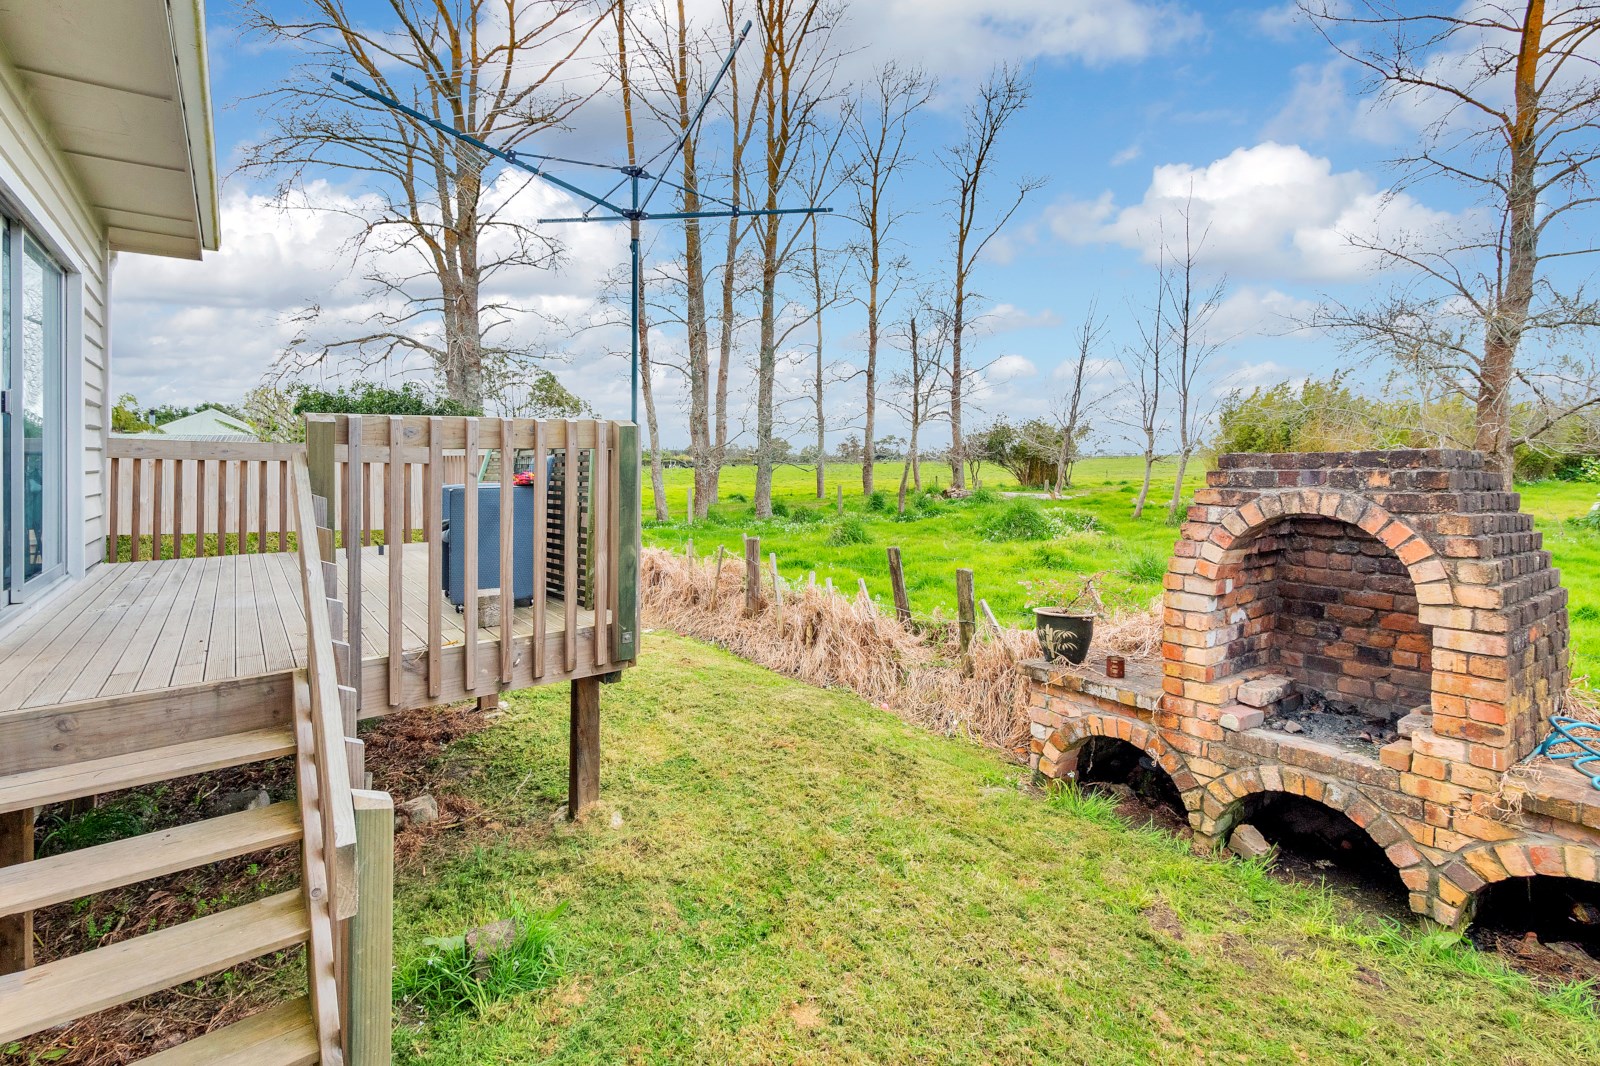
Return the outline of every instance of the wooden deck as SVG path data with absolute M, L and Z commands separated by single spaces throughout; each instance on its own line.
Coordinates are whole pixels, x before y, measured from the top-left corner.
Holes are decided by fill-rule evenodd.
M 102 565 L 40 610 L 0 633 L 0 713 L 282 673 L 306 666 L 306 635 L 299 574 L 294 553 L 273 553 Z M 387 690 L 389 567 L 376 547 L 362 549 L 365 714 L 432 701 L 411 692 L 397 705 Z M 403 551 L 403 643 L 407 671 L 426 672 L 428 561 L 426 551 Z M 565 605 L 555 598 L 546 603 L 544 632 L 547 645 L 560 649 L 565 628 Z M 462 615 L 446 602 L 441 617 L 446 650 L 463 647 L 465 635 Z M 498 665 L 500 632 L 497 626 L 480 626 L 478 660 L 484 667 Z M 535 629 L 531 606 L 516 609 L 511 632 L 519 648 L 530 648 Z M 578 611 L 578 636 L 592 644 L 594 613 Z M 465 686 L 459 684 L 441 698 L 460 698 Z M 482 692 L 502 688 L 491 679 Z

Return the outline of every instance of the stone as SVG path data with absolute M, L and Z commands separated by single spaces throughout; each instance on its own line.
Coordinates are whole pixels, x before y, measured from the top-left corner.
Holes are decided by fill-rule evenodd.
M 1283 728 L 1285 732 L 1293 734 L 1303 733 L 1304 727 L 1298 721 L 1290 720 L 1285 722 Z
M 618 829 L 622 828 L 624 821 L 620 811 L 613 811 L 610 817 L 609 824 L 612 829 Z
M 1285 675 L 1269 675 L 1246 682 L 1240 686 L 1236 697 L 1239 703 L 1255 708 L 1263 708 L 1270 707 L 1293 692 L 1295 682 Z
M 1398 720 L 1395 727 L 1400 737 L 1405 738 L 1412 738 L 1420 731 L 1427 728 L 1428 722 L 1428 715 L 1420 711 L 1412 711 Z
M 464 937 L 466 945 L 473 953 L 473 976 L 481 980 L 488 974 L 493 956 L 511 947 L 523 933 L 521 923 L 512 917 L 468 930 Z
M 478 623 L 480 627 L 491 627 L 499 625 L 501 604 L 500 591 L 497 589 L 480 591 L 478 605 Z
M 1258 858 L 1272 855 L 1275 849 L 1253 825 L 1245 823 L 1234 828 L 1229 838 L 1228 847 L 1235 855 L 1244 858 Z
M 215 817 L 264 808 L 271 804 L 271 798 L 266 789 L 257 788 L 225 793 L 214 797 L 205 805 L 205 812 L 208 817 Z
M 1224 730 L 1239 731 L 1256 728 L 1262 725 L 1264 721 L 1264 711 L 1257 709 L 1248 709 L 1241 708 L 1226 712 L 1220 716 L 1219 723 Z
M 396 818 L 404 824 L 411 826 L 424 826 L 437 822 L 440 814 L 437 802 L 431 795 L 421 794 L 398 805 L 396 809 Z

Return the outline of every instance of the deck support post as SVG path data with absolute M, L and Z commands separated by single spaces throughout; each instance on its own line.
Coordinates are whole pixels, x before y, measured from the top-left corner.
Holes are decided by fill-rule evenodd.
M 484 694 L 477 697 L 477 709 L 481 712 L 486 712 L 498 710 L 500 706 L 500 693 L 498 691 Z
M 0 974 L 14 973 L 31 968 L 33 963 L 33 917 L 31 911 L 0 916 Z M 34 810 L 29 808 L 0 814 L 0 868 L 33 860 L 34 854 Z
M 391 1061 L 392 1026 L 394 807 L 389 793 L 356 789 L 351 792 L 356 822 L 356 871 L 358 908 L 348 922 L 348 979 L 347 1066 L 388 1066 Z
M 575 820 L 599 798 L 600 715 L 600 679 L 592 676 L 573 680 L 570 684 L 569 782 L 568 818 Z

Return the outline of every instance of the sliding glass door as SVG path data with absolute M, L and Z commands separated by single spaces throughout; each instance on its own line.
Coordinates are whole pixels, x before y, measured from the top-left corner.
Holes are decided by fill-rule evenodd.
M 29 593 L 63 573 L 64 432 L 62 399 L 65 357 L 65 278 L 61 269 L 18 222 L 4 218 L 0 254 L 0 294 L 4 307 L 0 314 L 0 553 L 4 556 L 1 605 L 24 602 Z

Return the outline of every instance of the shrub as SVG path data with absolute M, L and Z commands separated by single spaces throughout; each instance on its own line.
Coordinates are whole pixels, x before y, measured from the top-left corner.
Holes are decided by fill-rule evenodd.
M 1129 576 L 1137 580 L 1147 582 L 1160 582 L 1164 577 L 1168 567 L 1168 557 L 1156 549 L 1144 548 L 1133 554 L 1129 559 L 1125 569 Z
M 777 517 L 786 518 L 790 516 L 791 512 L 790 508 L 786 502 L 780 499 L 774 499 L 771 503 L 771 512 L 773 517 Z
M 983 536 L 990 540 L 1052 540 L 1057 534 L 1058 527 L 1049 515 L 1032 500 L 1019 499 L 1014 501 L 986 523 L 982 529 Z
M 966 498 L 970 502 L 978 504 L 991 504 L 1000 502 L 1002 498 L 999 491 L 985 485 L 972 491 Z
M 482 1014 L 489 1005 L 508 996 L 539 990 L 552 984 L 559 974 L 554 946 L 554 922 L 566 908 L 564 903 L 549 911 L 530 914 L 519 912 L 510 917 L 513 933 L 506 941 L 482 952 L 468 945 L 465 935 L 424 939 L 424 952 L 396 968 L 393 986 L 395 999 L 430 1015 Z
M 910 507 L 920 514 L 927 515 L 942 513 L 945 509 L 945 502 L 941 496 L 932 492 L 926 491 L 915 495 L 909 502 Z
M 824 514 L 820 509 L 798 506 L 789 511 L 788 519 L 791 523 L 799 525 L 815 525 L 824 521 Z
M 1591 530 L 1600 530 L 1600 502 L 1596 502 L 1584 515 L 1568 518 L 1568 523 L 1575 526 Z
M 846 516 L 833 523 L 826 538 L 826 543 L 836 547 L 870 543 L 872 538 L 865 522 L 857 516 Z
M 867 511 L 882 513 L 890 510 L 890 500 L 886 490 L 876 489 L 866 497 L 865 503 Z
M 1103 527 L 1098 517 L 1090 512 L 1075 510 L 1055 510 L 1049 513 L 1059 529 L 1065 532 L 1100 532 Z

